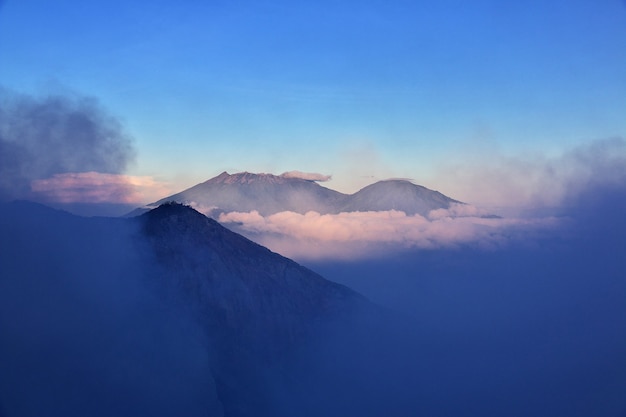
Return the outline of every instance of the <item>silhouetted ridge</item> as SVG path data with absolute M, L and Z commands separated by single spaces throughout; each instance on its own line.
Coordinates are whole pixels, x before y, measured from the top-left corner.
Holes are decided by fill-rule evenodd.
M 357 293 L 342 285 L 331 282 L 291 260 L 283 257 L 231 231 L 187 206 L 175 203 L 167 203 L 137 218 L 145 235 L 149 241 L 162 272 L 160 279 L 166 287 L 174 288 L 167 293 L 180 292 L 184 303 L 192 310 L 211 340 L 212 359 L 211 366 L 226 416 L 268 416 L 277 414 L 268 407 L 265 386 L 268 380 L 289 384 L 284 378 L 295 378 L 289 359 L 306 347 L 324 330 L 363 314 L 374 319 L 383 317 L 382 310 Z
M 361 365 L 353 360 L 353 352 L 387 337 L 386 312 L 343 285 L 337 284 L 227 229 L 186 205 L 170 202 L 134 219 L 80 217 L 31 203 L 0 204 L 0 313 L 11 320 L 0 320 L 0 340 L 11 340 L 11 344 L 0 344 L 7 372 L 0 372 L 0 383 L 12 410 L 32 406 L 33 413 L 8 412 L 7 415 L 78 415 L 103 416 L 118 415 L 250 417 L 330 416 L 337 405 L 320 404 L 318 400 L 345 387 L 354 387 L 354 382 L 328 386 L 347 370 Z M 40 381 L 37 390 L 32 390 L 32 381 Z M 361 416 L 360 411 L 341 415 Z
M 325 315 L 332 315 L 351 308 L 345 301 L 366 302 L 364 298 L 346 287 L 329 281 L 291 260 L 273 252 L 225 228 L 215 221 L 187 206 L 175 203 L 164 204 L 140 217 L 144 232 L 153 245 L 158 262 L 165 266 L 171 279 L 189 291 L 189 297 L 201 301 L 197 306 L 210 316 L 211 325 L 227 329 L 239 337 L 263 340 L 274 338 L 270 346 L 283 348 L 305 334 L 311 323 Z M 260 343 L 258 349 L 264 349 Z

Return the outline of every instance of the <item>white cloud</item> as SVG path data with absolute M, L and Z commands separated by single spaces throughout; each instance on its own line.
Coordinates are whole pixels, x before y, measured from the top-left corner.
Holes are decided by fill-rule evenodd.
M 431 220 L 439 220 L 447 218 L 468 217 L 486 217 L 491 216 L 490 212 L 486 210 L 469 204 L 452 203 L 449 208 L 445 209 L 444 208 L 433 210 L 429 212 L 428 217 Z
M 280 177 L 287 178 L 294 178 L 301 179 L 309 181 L 323 182 L 331 180 L 331 176 L 318 173 L 307 173 L 299 171 L 289 171 L 281 174 Z

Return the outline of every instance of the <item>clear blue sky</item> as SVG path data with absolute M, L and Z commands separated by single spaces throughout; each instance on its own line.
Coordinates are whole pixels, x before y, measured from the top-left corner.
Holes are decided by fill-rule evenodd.
M 273 172 L 296 170 L 333 174 L 335 178 L 328 186 L 346 191 L 357 184 L 350 176 L 426 178 L 441 160 L 460 158 L 471 148 L 494 148 L 504 153 L 539 152 L 550 154 L 590 140 L 626 135 L 626 4 L 621 0 L 564 0 L 515 2 L 491 1 L 374 1 L 133 1 L 5 0 L 0 7 L 0 85 L 16 91 L 37 94 L 67 90 L 96 97 L 109 112 L 119 117 L 135 140 L 139 158 L 129 173 L 155 176 L 186 187 L 225 170 Z

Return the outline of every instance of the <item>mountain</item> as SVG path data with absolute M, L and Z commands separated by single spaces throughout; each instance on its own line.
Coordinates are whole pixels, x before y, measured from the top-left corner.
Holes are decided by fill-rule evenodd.
M 326 280 L 313 272 L 225 228 L 215 221 L 188 207 L 171 203 L 162 205 L 138 218 L 142 231 L 152 246 L 158 263 L 163 269 L 163 280 L 182 290 L 185 304 L 192 307 L 210 338 L 214 356 L 211 365 L 226 415 L 238 416 L 257 415 L 274 415 L 277 411 L 266 405 L 266 379 L 276 380 L 289 373 L 283 359 L 290 356 L 296 349 L 311 342 L 310 335 L 320 330 L 317 326 L 346 318 L 358 311 L 378 311 L 376 307 L 354 291 Z
M 422 186 L 416 185 L 406 180 L 384 180 L 367 186 L 350 196 L 341 207 L 340 211 L 350 212 L 355 211 L 380 211 L 393 210 L 402 211 L 409 215 L 419 214 L 425 217 L 430 211 L 442 208 L 449 208 L 450 204 L 460 202 L 452 199 L 436 191 L 434 191 Z
M 0 340 L 11 342 L 0 344 L 0 401 L 6 416 L 202 415 L 235 417 L 266 416 L 368 415 L 367 409 L 379 414 L 395 403 L 398 390 L 386 391 L 384 373 L 407 367 L 396 359 L 402 350 L 414 355 L 403 329 L 391 332 L 392 323 L 403 321 L 348 288 L 325 279 L 315 273 L 232 232 L 189 207 L 171 202 L 133 219 L 83 218 L 30 203 L 0 204 Z M 411 388 L 407 398 L 416 396 Z
M 291 211 L 303 213 L 311 210 L 325 212 L 344 198 L 343 194 L 321 186 L 314 181 L 297 178 L 289 178 L 267 174 L 256 174 L 245 172 L 231 175 L 225 171 L 216 177 L 176 194 L 170 196 L 148 205 L 148 209 L 173 200 L 185 204 L 191 204 L 202 209 L 207 214 L 212 211 L 211 215 L 221 212 L 239 211 L 244 212 L 256 210 L 263 215 L 271 214 L 282 211 Z M 142 214 L 140 209 L 134 214 Z
M 309 270 L 225 228 L 215 221 L 186 206 L 172 203 L 162 205 L 137 219 L 155 254 L 157 263 L 163 268 L 161 281 L 180 290 L 187 306 L 191 306 L 210 338 L 214 356 L 211 365 L 226 415 L 239 416 L 273 414 L 266 403 L 263 380 L 272 374 L 272 379 L 278 378 L 275 373 L 286 373 L 280 359 L 290 355 L 294 348 L 303 344 L 315 329 L 316 323 L 341 317 L 354 309 L 368 305 L 367 300 L 345 287 L 326 280 Z
M 154 256 L 142 237 L 140 227 L 126 219 L 85 218 L 32 203 L 16 202 L 0 205 L 0 350 L 0 401 L 5 416 L 115 416 L 219 415 L 220 406 L 215 382 L 207 360 L 207 343 L 200 329 L 183 310 L 160 300 L 154 288 L 161 269 L 153 265 Z
M 263 216 L 285 211 L 291 211 L 303 214 L 309 211 L 315 211 L 322 214 L 334 214 L 347 211 L 372 211 L 401 210 L 409 214 L 418 214 L 426 216 L 431 209 L 449 208 L 450 204 L 459 202 L 440 193 L 412 183 L 406 180 L 386 180 L 370 185 L 351 195 L 341 193 L 322 186 L 312 180 L 266 174 L 255 174 L 246 172 L 233 174 L 223 172 L 218 176 L 181 192 L 162 199 L 129 213 L 129 216 L 138 215 L 165 202 L 172 201 L 193 205 L 212 217 L 217 217 L 219 213 L 236 211 L 241 212 L 257 211 Z

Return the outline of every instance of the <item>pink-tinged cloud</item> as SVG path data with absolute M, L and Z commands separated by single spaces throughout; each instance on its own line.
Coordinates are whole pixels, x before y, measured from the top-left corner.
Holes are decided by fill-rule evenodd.
M 301 179 L 309 181 L 323 182 L 328 181 L 332 178 L 330 175 L 326 175 L 318 173 L 307 173 L 299 171 L 289 171 L 281 174 L 280 177 L 287 178 L 292 178 Z
M 447 218 L 470 217 L 486 217 L 491 215 L 490 211 L 468 204 L 452 203 L 449 208 L 445 209 L 444 208 L 433 210 L 428 213 L 428 218 L 431 220 L 439 220 Z
M 476 217 L 469 214 L 473 210 L 480 215 L 480 210 L 467 208 L 460 205 L 447 210 L 438 210 L 431 212 L 428 218 L 417 215 L 408 215 L 400 211 L 358 212 L 348 212 L 336 214 L 321 214 L 312 211 L 305 214 L 290 212 L 283 212 L 264 217 L 255 211 L 244 213 L 238 212 L 224 213 L 218 218 L 221 223 L 234 225 L 236 230 L 252 237 L 257 241 L 284 255 L 298 259 L 359 257 L 368 256 L 376 246 L 392 245 L 397 247 L 426 249 L 449 248 L 467 244 L 488 248 L 494 248 L 506 244 L 512 236 L 536 232 L 557 227 L 560 221 L 554 218 L 534 219 L 512 219 Z M 457 217 L 460 213 L 466 217 Z
M 172 192 L 166 184 L 148 176 L 136 176 L 112 174 L 93 172 L 81 172 L 77 173 L 69 173 L 57 174 L 50 178 L 31 181 L 31 190 L 47 200 L 62 203 L 91 203 L 142 204 L 159 198 Z

